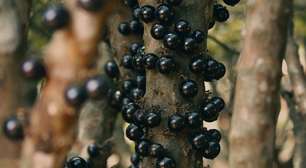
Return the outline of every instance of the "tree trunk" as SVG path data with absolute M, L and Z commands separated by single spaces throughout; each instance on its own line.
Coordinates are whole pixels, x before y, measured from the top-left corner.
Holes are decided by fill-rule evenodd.
M 284 55 L 286 44 L 288 18 L 292 1 L 282 0 L 272 0 L 268 1 L 258 0 L 249 0 L 248 7 L 246 33 L 244 47 L 237 68 L 237 78 L 234 109 L 230 137 L 230 167 L 235 168 L 271 168 L 273 164 L 275 133 L 276 122 L 279 111 L 279 89 L 281 74 L 281 65 Z
M 20 110 L 27 105 L 25 97 L 26 94 L 25 83 L 24 79 L 21 77 L 19 69 L 20 65 L 24 56 L 27 45 L 27 36 L 28 20 L 30 8 L 31 4 L 29 0 L 0 0 L 0 20 L 1 24 L 0 29 L 0 95 L 1 99 L 0 104 L 0 123 L 4 122 L 5 118 L 13 114 L 15 114 Z M 0 154 L 0 167 L 17 167 L 18 160 L 20 156 L 20 142 L 12 142 L 7 139 L 2 133 L 0 137 L 0 142 L 2 150 Z
M 163 75 L 155 71 L 147 71 L 147 87 L 146 94 L 143 101 L 145 110 L 155 108 L 162 110 L 162 122 L 160 126 L 149 131 L 148 139 L 154 141 L 152 142 L 162 144 L 167 151 L 169 151 L 170 155 L 175 161 L 178 168 L 203 168 L 202 157 L 193 151 L 187 139 L 187 131 L 180 132 L 176 134 L 170 133 L 167 129 L 167 122 L 170 115 L 177 113 L 182 113 L 196 109 L 199 104 L 205 99 L 204 91 L 205 91 L 203 80 L 190 73 L 188 66 L 190 55 L 185 55 L 180 52 L 167 50 L 163 46 L 161 42 L 154 39 L 150 36 L 150 31 L 152 24 L 145 24 L 144 38 L 144 42 L 146 49 L 146 53 L 154 53 L 160 56 L 169 54 L 171 55 L 175 55 L 175 59 L 179 66 L 177 74 Z M 212 1 L 210 0 L 205 1 L 201 0 L 189 0 L 183 2 L 180 6 L 175 9 L 177 17 L 187 20 L 191 24 L 193 29 L 201 29 L 207 36 L 207 22 Z M 188 100 L 184 99 L 179 92 L 179 85 L 182 79 L 191 79 L 196 80 L 199 86 L 199 93 L 195 98 Z M 155 167 L 155 160 L 151 158 L 146 158 L 140 166 L 144 168 L 151 168 Z M 157 6 L 158 1 L 152 0 L 139 0 L 140 5 L 150 5 Z M 206 40 L 201 48 L 205 53 L 206 49 Z

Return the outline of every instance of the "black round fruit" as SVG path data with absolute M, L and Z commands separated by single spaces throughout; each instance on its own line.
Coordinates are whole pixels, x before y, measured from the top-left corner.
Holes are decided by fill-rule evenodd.
M 130 34 L 131 32 L 130 26 L 128 22 L 121 22 L 118 26 L 118 30 L 122 35 L 126 35 L 125 36 Z
M 188 21 L 184 20 L 178 20 L 180 21 L 176 22 L 175 27 L 175 32 L 182 36 L 184 36 L 188 35 L 191 31 L 191 27 Z
M 129 139 L 134 141 L 138 141 L 144 136 L 144 132 L 142 128 L 134 124 L 129 124 L 129 125 L 126 130 L 126 135 Z
M 219 116 L 219 112 L 217 112 L 215 105 L 211 103 L 207 103 L 207 104 L 201 107 L 200 109 L 202 117 L 203 120 L 207 122 L 213 122 L 217 120 Z
M 138 165 L 140 163 L 141 159 L 141 158 L 137 153 L 133 153 L 130 159 L 131 163 L 134 165 Z
M 199 30 L 194 30 L 196 31 L 193 31 L 192 35 L 193 39 L 195 39 L 197 43 L 202 43 L 204 41 L 205 37 L 205 33 L 203 31 Z
M 103 5 L 103 1 L 101 0 L 78 0 L 78 5 L 84 9 L 90 11 L 97 11 L 101 9 Z
M 131 54 L 132 55 L 134 55 L 132 56 L 136 55 L 143 46 L 143 44 L 135 42 L 133 43 L 129 46 L 129 50 Z
M 205 157 L 207 159 L 212 159 L 216 158 L 219 154 L 221 150 L 220 144 L 216 142 L 210 142 L 207 149 L 205 149 L 202 153 L 203 157 Z
M 192 72 L 196 74 L 204 73 L 203 72 L 205 68 L 205 64 L 206 65 L 204 60 L 200 58 L 195 58 L 197 59 L 193 59 L 191 62 L 189 67 L 191 71 Z
M 133 58 L 133 69 L 140 71 L 144 70 L 144 59 L 143 55 L 139 54 L 136 54 Z
M 165 151 L 164 147 L 160 144 L 153 143 L 150 147 L 149 151 L 150 155 L 150 156 L 154 157 L 159 158 L 163 157 L 165 155 Z
M 190 112 L 185 114 L 186 120 L 186 124 L 191 128 L 197 128 L 201 127 L 203 123 L 202 122 L 201 115 L 199 113 L 195 112 Z
M 198 87 L 196 82 L 192 80 L 186 80 L 182 82 L 180 87 L 180 91 L 182 95 L 183 96 L 187 98 L 191 98 L 196 96 L 198 93 Z
M 78 156 L 73 156 L 75 157 L 70 158 L 67 163 L 68 168 L 89 168 L 88 163 L 82 158 Z
M 164 157 L 162 158 L 157 160 L 156 164 L 156 168 L 176 168 L 176 165 L 174 160 L 170 158 L 166 157 Z
M 136 19 L 134 19 L 130 21 L 129 24 L 129 25 L 131 32 L 137 35 L 142 35 L 144 30 L 143 24 L 138 20 Z
M 125 54 L 122 58 L 121 63 L 124 68 L 129 69 L 133 69 L 133 56 L 129 54 Z
M 224 76 L 226 72 L 226 66 L 225 68 L 224 64 L 219 63 L 215 72 L 214 73 L 214 78 L 217 80 L 221 79 L 223 76 L 224 78 Z
M 139 88 L 135 88 L 131 90 L 130 95 L 133 100 L 139 100 L 145 95 L 145 91 Z
M 177 49 L 181 46 L 182 42 L 179 36 L 175 33 L 169 33 L 165 35 L 163 41 L 164 46 L 170 49 L 174 49 L 173 50 Z
M 139 7 L 137 7 L 133 9 L 133 18 L 136 19 L 141 19 L 141 8 Z
M 221 131 L 219 131 L 216 129 L 211 129 L 209 130 L 208 130 L 207 134 L 209 138 L 209 141 L 218 142 L 218 144 L 221 140 L 222 136 L 220 132 Z
M 167 0 L 167 4 L 168 3 L 172 5 L 177 6 L 181 4 L 183 0 Z
M 134 120 L 134 116 L 135 114 L 140 108 L 137 104 L 133 103 L 129 103 L 125 105 L 123 105 L 121 112 L 122 110 L 122 116 L 125 121 L 129 123 L 132 123 Z
M 108 100 L 110 105 L 115 108 L 120 109 L 121 109 L 122 103 L 122 101 L 124 97 L 123 91 L 122 93 L 120 90 L 111 90 L 110 92 L 109 90 L 109 95 L 107 96 L 109 96 Z
M 151 112 L 147 114 L 145 118 L 146 118 L 145 120 L 145 124 L 147 127 L 152 128 L 157 127 L 161 122 L 161 114 L 159 113 Z
M 158 6 L 156 10 L 156 17 L 159 22 L 165 25 L 170 25 L 172 22 L 174 18 L 174 10 L 169 5 L 165 4 L 162 4 Z
M 217 112 L 221 112 L 225 107 L 225 103 L 223 99 L 219 97 L 214 97 L 209 101 L 216 106 L 215 107 L 215 108 Z
M 146 76 L 144 75 L 137 75 L 136 78 L 136 82 L 137 88 L 142 89 L 144 92 L 146 89 Z
M 152 22 L 155 18 L 155 8 L 153 6 L 147 5 L 145 5 L 141 7 L 141 15 L 140 15 L 142 20 L 147 23 L 150 22 Z
M 170 116 L 168 120 L 168 127 L 170 131 L 177 132 L 182 130 L 185 126 L 185 122 L 184 117 L 180 116 L 182 115 L 175 114 L 171 116 Z
M 70 17 L 69 13 L 65 7 L 63 6 L 51 6 L 46 10 L 44 14 L 43 19 L 44 24 L 48 26 L 49 28 L 53 30 L 57 30 L 62 28 L 66 26 L 68 24 Z
M 151 35 L 154 39 L 158 40 L 163 39 L 165 35 L 166 35 L 168 31 L 166 27 L 164 25 L 157 23 L 156 23 L 152 26 L 151 31 Z
M 223 0 L 225 4 L 232 6 L 234 6 L 240 2 L 240 0 Z
M 183 50 L 188 53 L 192 53 L 194 52 L 198 49 L 198 45 L 197 41 L 193 38 L 187 37 L 189 38 L 185 38 L 184 41 L 183 46 Z
M 158 61 L 158 56 L 156 56 L 156 55 L 152 53 L 149 53 L 145 55 L 144 58 L 144 64 L 145 68 L 150 69 L 155 69 L 156 66 L 156 62 Z
M 25 77 L 32 80 L 39 80 L 46 76 L 46 71 L 44 66 L 41 60 L 35 58 L 31 58 L 23 62 L 23 63 L 21 67 L 22 72 Z
M 24 135 L 24 130 L 21 122 L 16 116 L 12 116 L 8 118 L 4 121 L 2 128 L 4 135 L 9 139 L 14 141 L 18 141 L 23 139 Z
M 135 80 L 127 79 L 129 80 L 124 80 L 122 83 L 122 90 L 123 92 L 128 94 L 128 92 L 129 94 L 131 90 L 137 87 L 136 82 Z
M 173 58 L 169 57 L 161 57 L 157 62 L 157 68 L 160 73 L 164 74 L 168 74 L 174 71 L 175 71 L 176 65 L 176 64 Z
M 85 86 L 87 93 L 88 96 L 93 99 L 98 99 L 103 97 L 107 95 L 109 87 L 107 83 L 103 77 L 99 76 L 96 76 L 91 78 L 86 81 Z
M 215 4 L 213 10 L 213 16 L 216 21 L 220 22 L 224 22 L 229 19 L 230 15 L 228 10 L 225 8 L 227 7 L 225 7 L 220 4 Z
M 86 89 L 82 86 L 74 85 L 70 85 L 65 91 L 65 99 L 68 104 L 75 107 L 79 107 L 86 101 L 87 97 Z
M 104 66 L 105 73 L 111 78 L 118 78 L 120 74 L 119 68 L 115 61 L 108 61 Z
M 133 123 L 137 125 L 138 126 L 144 127 L 143 126 L 145 125 L 146 113 L 144 111 L 140 110 L 138 110 L 134 115 L 133 119 Z
M 213 28 L 215 24 L 215 20 L 210 20 L 208 23 L 208 29 L 212 29 Z
M 99 147 L 95 144 L 90 144 L 87 148 L 87 152 L 90 157 L 92 158 L 96 158 L 100 155 L 100 151 Z
M 146 140 L 142 140 L 136 144 L 135 149 L 136 153 L 140 155 L 141 156 L 148 156 L 150 151 L 151 144 L 152 143 Z
M 200 135 L 195 135 L 197 136 L 193 137 L 192 142 L 193 147 L 198 150 L 204 149 L 207 148 L 208 144 L 208 137 L 203 134 L 198 134 Z

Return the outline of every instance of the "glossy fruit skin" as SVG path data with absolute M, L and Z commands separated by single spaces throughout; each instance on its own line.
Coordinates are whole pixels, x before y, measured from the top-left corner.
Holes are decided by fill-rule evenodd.
M 130 21 L 129 24 L 129 25 L 131 32 L 137 35 L 142 35 L 144 30 L 143 24 L 138 20 L 136 19 L 134 19 Z
M 165 47 L 173 50 L 177 49 L 181 46 L 182 42 L 179 36 L 175 33 L 169 33 L 165 35 L 163 39 L 163 43 Z
M 42 62 L 38 59 L 34 58 L 30 58 L 24 62 L 23 63 L 21 67 L 22 72 L 24 76 L 28 79 L 33 80 L 39 80 L 46 76 L 46 71 L 44 66 Z
M 153 6 L 147 5 L 145 5 L 141 7 L 141 14 L 140 16 L 143 22 L 144 21 L 146 23 L 148 23 L 154 21 L 155 17 L 155 8 Z
M 207 122 L 213 122 L 217 120 L 219 116 L 219 113 L 216 109 L 214 104 L 210 103 L 209 103 L 205 105 L 200 108 L 201 113 L 202 117 L 203 120 Z
M 181 4 L 183 0 L 166 0 L 166 2 L 174 6 L 177 6 Z
M 142 128 L 134 124 L 129 124 L 129 125 L 126 130 L 126 135 L 130 140 L 134 141 L 138 141 L 144 136 L 144 132 Z
M 207 134 L 209 138 L 209 141 L 218 142 L 218 144 L 221 140 L 222 136 L 220 132 L 221 131 L 219 131 L 216 129 L 211 129 L 207 131 Z
M 160 73 L 164 74 L 168 74 L 175 71 L 176 65 L 176 64 L 173 58 L 169 57 L 161 57 L 157 62 L 157 69 Z
M 140 100 L 143 96 L 144 98 L 145 92 L 145 91 L 139 88 L 135 88 L 131 90 L 130 95 L 133 100 Z
M 208 22 L 208 29 L 212 29 L 213 28 L 215 24 L 215 20 L 212 20 Z
M 122 116 L 125 121 L 129 123 L 132 123 L 134 120 L 134 116 L 135 114 L 140 108 L 137 104 L 133 103 L 129 103 L 125 105 L 123 105 L 121 112 L 122 112 Z
M 202 126 L 203 124 L 202 119 L 200 114 L 196 112 L 190 112 L 188 113 L 185 114 L 186 121 L 186 125 L 187 123 L 188 127 L 193 128 L 198 128 Z
M 143 127 L 145 124 L 146 115 L 148 115 L 143 111 L 139 110 L 134 114 L 133 119 L 133 123 L 138 126 Z
M 129 54 L 125 54 L 122 58 L 121 63 L 124 68 L 129 69 L 133 69 L 133 56 Z
M 213 16 L 216 21 L 220 22 L 224 22 L 229 19 L 230 15 L 228 10 L 225 8 L 227 7 L 225 7 L 220 4 L 215 4 L 213 8 Z
M 92 11 L 93 12 L 97 11 L 101 9 L 103 5 L 103 1 L 101 0 L 79 0 L 77 1 L 79 6 L 84 9 L 88 11 Z
M 153 128 L 159 126 L 161 122 L 161 114 L 159 114 L 161 113 L 151 112 L 147 114 L 145 118 L 145 126 L 150 127 L 148 128 Z
M 226 72 L 226 67 L 223 65 L 225 64 L 219 63 L 217 67 L 217 71 L 216 69 L 214 77 L 215 76 L 214 78 L 217 80 L 218 80 L 224 77 Z
M 152 26 L 151 31 L 151 35 L 154 39 L 159 40 L 163 39 L 168 32 L 168 30 L 164 25 L 157 23 L 156 23 Z
M 133 69 L 139 71 L 145 70 L 144 69 L 144 58 L 142 54 L 136 54 L 133 58 Z
M 135 42 L 133 43 L 129 46 L 129 50 L 131 54 L 132 56 L 133 54 L 133 56 L 137 54 L 139 50 L 143 47 L 143 44 Z
M 7 118 L 4 122 L 2 126 L 2 130 L 5 136 L 9 139 L 13 141 L 19 141 L 23 139 L 24 137 L 24 131 L 23 126 L 20 120 L 15 116 L 10 116 L 12 117 Z
M 205 68 L 206 65 L 204 60 L 200 58 L 196 58 L 192 60 L 189 66 L 190 71 L 196 74 L 200 74 L 204 72 Z
M 118 26 L 118 30 L 120 34 L 121 32 L 121 34 L 126 36 L 130 34 L 131 32 L 130 26 L 128 22 L 121 22 Z
M 175 32 L 179 34 L 179 35 L 184 37 L 184 36 L 188 35 L 191 31 L 191 27 L 188 21 L 184 20 L 178 20 L 180 21 L 176 22 L 174 30 L 175 30 Z
M 157 7 L 156 12 L 156 18 L 160 23 L 164 25 L 168 25 L 171 24 L 174 18 L 175 13 L 173 9 L 173 8 L 166 4 L 161 4 Z
M 136 84 L 137 88 L 138 88 L 144 91 L 145 93 L 146 87 L 146 76 L 144 75 L 137 75 L 136 78 Z
M 48 26 L 50 29 L 55 30 L 61 29 L 67 25 L 70 19 L 70 17 L 69 13 L 66 8 L 60 5 L 58 6 L 53 6 L 48 8 L 45 12 L 43 16 L 43 19 L 44 25 Z
M 140 155 L 141 156 L 148 156 L 150 151 L 151 144 L 152 143 L 147 140 L 142 140 L 136 144 L 135 149 L 136 153 Z
M 122 106 L 125 105 L 129 104 L 130 103 L 134 103 L 134 102 L 131 98 L 127 97 L 123 97 L 122 102 Z
M 180 130 L 184 129 L 185 125 L 185 120 L 183 116 L 177 114 L 173 114 L 175 115 L 170 116 L 168 120 L 168 127 L 170 131 L 175 132 L 182 131 Z
M 205 33 L 203 31 L 199 30 L 196 30 L 192 32 L 192 38 L 195 39 L 196 42 L 198 43 L 202 43 L 204 41 L 205 37 Z
M 211 98 L 210 102 L 215 105 L 216 111 L 221 112 L 225 107 L 225 103 L 223 99 L 219 97 L 215 97 Z
M 74 85 L 70 85 L 65 91 L 65 99 L 68 104 L 74 107 L 79 107 L 85 102 L 87 98 L 87 94 L 86 89 L 82 86 Z
M 141 156 L 138 155 L 140 154 L 134 153 L 133 153 L 130 159 L 131 163 L 134 165 L 138 165 L 139 164 L 141 160 Z
M 137 7 L 133 9 L 133 18 L 136 19 L 141 19 L 141 12 L 142 12 L 140 7 Z
M 67 163 L 67 167 L 70 168 L 89 168 L 88 163 L 82 158 L 78 156 L 73 156 L 75 157 L 70 158 Z
M 124 4 L 130 8 L 134 8 L 134 7 L 138 6 L 138 4 L 137 0 L 123 0 Z
M 176 165 L 174 160 L 168 157 L 164 157 L 162 158 L 157 160 L 156 164 L 156 168 L 176 168 Z
M 181 95 L 186 98 L 190 98 L 195 97 L 198 93 L 198 87 L 196 82 L 192 80 L 186 80 L 182 82 L 180 88 Z
M 107 83 L 103 77 L 99 76 L 95 76 L 87 80 L 85 84 L 86 91 L 88 96 L 92 99 L 99 99 L 103 97 L 107 96 L 107 95 L 109 88 L 108 84 Z
M 124 97 L 124 93 L 122 91 L 118 90 L 110 90 L 108 94 L 108 101 L 111 107 L 112 106 L 113 108 L 120 109 L 121 109 L 122 105 L 122 101 Z
M 210 58 L 205 61 L 205 63 L 204 76 L 204 80 L 207 81 L 219 80 L 220 79 L 225 75 L 226 71 L 226 69 L 224 65 L 220 63 L 213 59 Z
M 223 0 L 225 4 L 232 6 L 234 6 L 240 2 L 240 0 Z
M 195 149 L 200 150 L 202 150 L 208 147 L 208 140 L 206 135 L 204 134 L 200 134 L 196 135 L 195 137 L 193 137 L 192 141 L 192 145 Z
M 202 156 L 206 158 L 207 159 L 212 159 L 216 158 L 219 154 L 221 150 L 221 147 L 219 143 L 215 142 L 210 142 L 208 146 L 208 148 L 203 151 L 202 152 Z
M 156 65 L 157 60 L 158 62 L 158 56 L 152 53 L 149 53 L 145 55 L 144 58 L 144 67 L 147 69 L 155 69 Z
M 164 147 L 160 144 L 153 143 L 150 147 L 149 151 L 150 155 L 150 156 L 158 158 L 160 158 L 164 156 L 166 152 L 165 151 Z
M 95 144 L 90 144 L 87 148 L 87 152 L 91 159 L 92 158 L 96 158 L 100 155 L 100 151 L 99 147 Z
M 119 68 L 115 61 L 112 60 L 107 62 L 106 63 L 104 66 L 105 73 L 111 78 L 118 78 L 120 74 Z
M 122 87 L 121 87 L 123 92 L 126 93 L 128 93 L 133 89 L 137 87 L 136 82 L 135 80 L 127 79 L 129 80 L 124 80 L 122 83 Z
M 189 38 L 185 38 L 184 41 L 183 46 L 183 50 L 188 53 L 192 53 L 194 52 L 198 49 L 198 45 L 197 41 L 193 38 L 187 37 Z

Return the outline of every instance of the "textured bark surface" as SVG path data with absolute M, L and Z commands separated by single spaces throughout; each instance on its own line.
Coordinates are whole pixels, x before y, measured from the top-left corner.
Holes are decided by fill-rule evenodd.
M 288 19 L 290 8 L 292 1 L 282 0 L 272 0 L 268 1 L 258 0 L 249 0 L 247 4 L 248 5 L 246 33 L 244 47 L 238 64 L 236 89 L 234 111 L 230 136 L 230 167 L 235 168 L 271 168 L 273 163 L 276 120 L 279 112 L 279 87 L 281 75 L 281 64 L 284 56 L 286 40 Z
M 20 63 L 24 57 L 24 53 L 26 46 L 26 39 L 28 24 L 28 18 L 31 4 L 29 0 L 0 0 L 0 23 L 1 21 L 0 30 L 0 98 L 1 96 L 0 105 L 0 124 L 9 116 L 16 113 L 20 108 L 25 106 L 26 104 L 25 96 L 26 90 L 24 86 L 26 81 L 21 77 L 19 66 L 20 68 Z M 15 142 L 9 141 L 1 132 L 0 139 L 1 148 L 2 152 L 0 154 L 0 167 L 17 167 L 18 160 L 20 156 L 20 142 Z
M 65 28 L 54 33 L 51 41 L 47 47 L 45 53 L 45 60 L 47 68 L 47 82 L 41 92 L 41 96 L 34 107 L 26 140 L 24 144 L 22 167 L 29 168 L 58 168 L 63 167 L 63 163 L 66 155 L 75 140 L 76 134 L 76 125 L 78 117 L 77 110 L 69 106 L 64 99 L 64 90 L 71 84 L 82 81 L 95 71 L 95 59 L 98 55 L 97 52 L 98 48 L 97 46 L 100 39 L 102 26 L 105 22 L 108 14 L 116 3 L 105 3 L 104 7 L 98 12 L 88 12 L 79 7 L 74 0 L 66 0 L 65 4 L 69 11 L 71 16 L 70 24 Z
M 177 113 L 183 113 L 196 108 L 203 99 L 205 99 L 204 90 L 205 90 L 203 80 L 199 79 L 199 77 L 192 75 L 188 69 L 188 59 L 192 56 L 183 54 L 180 52 L 166 50 L 163 46 L 161 42 L 153 39 L 150 34 L 150 31 L 152 24 L 146 24 L 145 26 L 144 41 L 147 53 L 154 53 L 160 56 L 169 54 L 171 55 L 175 55 L 175 59 L 179 66 L 177 72 L 169 75 L 163 75 L 155 71 L 147 71 L 147 87 L 146 94 L 143 101 L 145 105 L 145 108 L 149 109 L 153 107 L 156 107 L 162 110 L 162 123 L 160 126 L 149 131 L 148 139 L 152 140 L 153 142 L 162 144 L 170 153 L 170 157 L 174 159 L 178 168 L 202 168 L 203 166 L 201 156 L 195 154 L 187 140 L 187 132 L 184 131 L 177 134 L 170 133 L 167 129 L 167 122 L 170 115 Z M 209 14 L 209 7 L 213 2 L 209 0 L 205 1 L 201 0 L 189 0 L 183 2 L 180 6 L 175 9 L 177 18 L 187 19 L 194 29 L 199 29 L 207 33 L 207 21 Z M 179 85 L 182 80 L 190 78 L 191 79 L 196 80 L 199 86 L 199 94 L 194 98 L 189 100 L 182 98 L 179 92 Z M 141 167 L 146 168 L 151 168 L 155 167 L 155 160 L 151 158 L 147 158 L 142 164 Z M 138 0 L 141 5 L 149 4 L 157 7 L 158 1 L 153 0 Z M 206 52 L 206 42 L 203 43 L 202 50 Z
M 287 51 L 285 59 L 287 64 L 290 82 L 293 93 L 293 100 L 290 100 L 293 102 L 295 110 L 290 110 L 290 116 L 293 122 L 294 127 L 293 129 L 295 136 L 295 151 L 293 159 L 294 168 L 302 168 L 306 167 L 306 152 L 305 154 L 306 148 L 306 83 L 305 79 L 304 69 L 301 63 L 299 54 L 298 50 L 298 46 L 295 40 L 294 35 L 293 21 L 291 17 L 289 24 L 290 25 L 288 33 Z

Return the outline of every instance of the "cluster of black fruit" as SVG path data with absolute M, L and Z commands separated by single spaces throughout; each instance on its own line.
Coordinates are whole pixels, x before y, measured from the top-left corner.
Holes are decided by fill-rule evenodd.
M 66 89 L 64 96 L 68 104 L 78 109 L 88 98 L 94 100 L 107 99 L 112 107 L 121 109 L 124 120 L 130 124 L 125 131 L 128 138 L 136 142 L 135 151 L 137 152 L 131 156 L 132 168 L 137 168 L 143 157 L 151 156 L 157 159 L 156 168 L 172 168 L 176 167 L 175 162 L 170 156 L 169 152 L 160 144 L 151 141 L 145 138 L 149 128 L 153 128 L 160 125 L 162 118 L 162 110 L 153 108 L 149 110 L 142 109 L 137 102 L 145 95 L 146 87 L 146 83 L 145 70 L 156 70 L 162 74 L 167 74 L 175 72 L 177 67 L 174 57 L 169 55 L 159 56 L 153 53 L 145 53 L 143 44 L 139 43 L 133 43 L 130 47 L 130 51 L 122 57 L 122 66 L 135 72 L 135 78 L 121 81 L 120 87 L 116 85 L 120 76 L 120 72 L 117 63 L 112 60 L 107 62 L 104 67 L 105 75 L 98 75 L 90 78 L 83 83 L 79 84 L 73 84 Z M 119 32 L 123 35 L 143 35 L 144 27 L 143 23 L 149 23 L 155 21 L 151 29 L 151 35 L 154 39 L 162 41 L 165 47 L 171 50 L 182 50 L 182 53 L 197 55 L 191 59 L 189 67 L 190 71 L 203 77 L 205 81 L 210 81 L 217 80 L 223 77 L 225 73 L 225 69 L 224 65 L 218 62 L 206 54 L 200 54 L 199 47 L 204 40 L 205 36 L 203 32 L 199 30 L 192 31 L 190 24 L 185 20 L 175 18 L 175 14 L 174 7 L 180 5 L 183 0 L 167 0 L 156 8 L 149 5 L 139 6 L 137 0 L 124 0 L 124 3 L 132 9 L 133 17 L 131 21 L 121 23 L 118 28 Z M 219 142 L 221 138 L 220 132 L 214 129 L 208 130 L 202 127 L 203 120 L 207 122 L 211 122 L 216 121 L 225 104 L 221 98 L 217 97 L 208 99 L 193 112 L 187 112 L 183 114 L 174 114 L 168 118 L 168 125 L 169 131 L 176 133 L 184 129 L 189 129 L 190 134 L 188 138 L 194 149 L 207 159 L 213 159 L 219 154 L 220 150 Z M 64 28 L 70 21 L 70 15 L 67 9 L 61 5 L 49 7 L 44 14 L 44 23 L 53 31 Z M 27 78 L 35 81 L 39 81 L 47 75 L 47 70 L 40 59 L 30 58 L 23 63 L 21 67 L 23 75 Z M 24 137 L 23 122 L 16 115 L 8 118 L 3 125 L 3 132 L 10 140 L 20 140 Z M 100 149 L 97 144 L 88 145 L 88 153 L 90 157 L 88 161 L 76 156 L 69 159 L 65 164 L 65 168 L 85 168 L 90 167 L 90 160 L 96 158 L 100 155 Z M 215 4 L 213 10 L 213 18 L 207 26 L 211 29 L 216 21 L 223 22 L 229 18 L 229 13 L 226 8 L 220 4 Z M 197 95 L 198 89 L 196 82 L 190 79 L 183 80 L 179 88 L 183 97 L 193 97 Z M 90 12 L 95 12 L 101 9 L 103 5 L 103 0 L 76 0 L 79 7 Z M 240 0 L 222 0 L 228 5 L 234 6 Z M 172 24 L 175 27 L 171 30 Z

